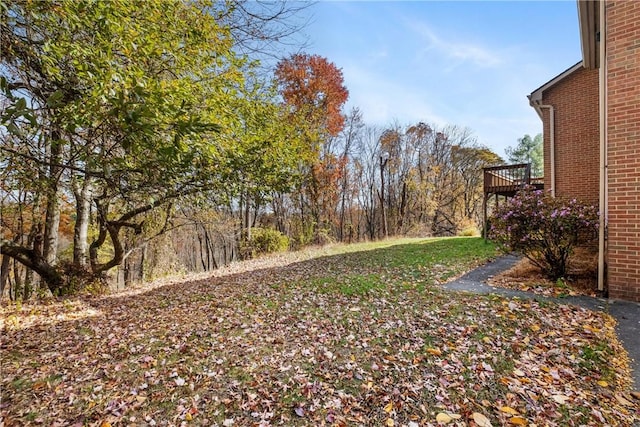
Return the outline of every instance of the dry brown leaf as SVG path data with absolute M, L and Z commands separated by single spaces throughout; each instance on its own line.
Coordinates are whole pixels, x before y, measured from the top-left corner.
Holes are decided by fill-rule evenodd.
M 445 413 L 438 413 L 436 417 L 436 422 L 444 424 L 446 424 L 452 421 L 453 419 L 451 416 Z
M 37 381 L 32 385 L 32 389 L 36 391 L 41 390 L 47 387 L 47 382 L 45 381 Z
M 478 426 L 479 427 L 492 427 L 492 425 L 489 420 L 486 416 L 480 413 L 476 412 L 475 411 L 472 415 L 473 419 Z
M 635 405 L 619 394 L 615 394 L 615 397 L 617 401 L 621 404 L 625 406 L 633 406 Z
M 442 355 L 442 351 L 438 348 L 427 348 L 426 352 L 427 351 L 430 354 L 436 356 L 440 356 Z
M 564 395 L 558 394 L 554 395 L 552 395 L 552 398 L 556 403 L 564 405 L 570 398 Z

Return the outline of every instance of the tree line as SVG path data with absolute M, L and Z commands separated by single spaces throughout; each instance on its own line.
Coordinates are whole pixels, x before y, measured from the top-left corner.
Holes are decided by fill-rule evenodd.
M 350 242 L 399 235 L 454 235 L 478 225 L 482 193 L 482 167 L 503 162 L 494 152 L 477 144 L 471 132 L 463 127 L 420 123 L 379 127 L 364 123 L 360 110 L 343 111 L 348 96 L 341 70 L 326 58 L 300 52 L 280 59 L 272 70 L 259 60 L 276 53 L 272 46 L 298 30 L 292 19 L 301 6 L 286 3 L 268 4 L 249 2 L 80 1 L 38 2 L 11 0 L 0 9 L 0 99 L 2 239 L 2 293 L 18 299 L 37 291 L 61 294 L 101 286 L 105 278 L 119 274 L 123 283 L 180 271 L 208 271 L 249 254 L 255 228 L 274 229 L 288 237 L 292 248 L 335 241 Z

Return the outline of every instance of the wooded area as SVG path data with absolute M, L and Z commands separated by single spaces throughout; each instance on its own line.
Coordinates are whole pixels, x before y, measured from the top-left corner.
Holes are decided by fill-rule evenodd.
M 482 167 L 502 163 L 498 155 L 477 144 L 470 130 L 461 127 L 394 123 L 384 127 L 367 125 L 358 109 L 343 112 L 348 96 L 341 70 L 326 58 L 301 52 L 281 59 L 274 68 L 264 58 L 278 55 L 276 46 L 299 29 L 291 19 L 301 6 L 244 2 L 83 1 L 39 2 L 13 0 L 0 9 L 1 90 L 0 99 L 2 243 L 1 294 L 22 300 L 37 292 L 60 294 L 117 285 L 183 271 L 208 271 L 252 253 L 252 228 L 275 229 L 289 238 L 291 249 L 334 241 L 353 242 L 399 235 L 454 235 L 477 228 L 481 221 Z

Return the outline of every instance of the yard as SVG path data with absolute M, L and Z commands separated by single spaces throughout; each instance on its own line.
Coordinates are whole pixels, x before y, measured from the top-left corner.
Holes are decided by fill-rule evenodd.
M 145 287 L 106 297 L 89 297 L 22 306 L 3 305 L 2 363 L 0 425 L 91 426 L 141 425 L 266 426 L 387 426 L 610 425 L 629 426 L 639 418 L 638 400 L 631 394 L 628 359 L 615 335 L 613 319 L 607 315 L 564 305 L 444 292 L 438 285 L 496 256 L 493 247 L 477 237 L 394 241 L 319 249 L 270 257 L 233 265 L 210 276 L 158 281 Z

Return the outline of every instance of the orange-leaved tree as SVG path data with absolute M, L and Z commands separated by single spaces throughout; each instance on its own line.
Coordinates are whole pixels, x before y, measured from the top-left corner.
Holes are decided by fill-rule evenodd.
M 336 154 L 331 152 L 330 141 L 340 133 L 346 123 L 342 109 L 348 97 L 348 91 L 344 85 L 342 71 L 333 63 L 318 55 L 295 54 L 279 62 L 275 73 L 283 101 L 288 109 L 299 136 L 307 142 L 316 154 L 312 163 L 303 166 L 307 180 L 296 197 L 302 224 L 312 224 L 312 227 L 305 227 L 307 236 L 299 236 L 304 244 L 317 236 L 317 232 L 321 229 L 329 227 L 332 215 L 327 211 L 327 201 L 333 201 L 340 177 L 335 172 L 344 173 L 344 167 L 340 167 L 341 161 L 336 166 Z M 311 214 L 311 218 L 305 218 L 306 211 Z M 335 203 L 329 203 L 335 210 Z
M 320 137 L 335 136 L 344 128 L 344 117 L 342 109 L 348 97 L 348 91 L 344 85 L 342 71 L 325 58 L 318 55 L 295 54 L 290 57 L 279 62 L 276 71 L 276 77 L 279 83 L 280 91 L 285 103 L 291 107 L 292 113 L 296 113 L 318 132 Z

